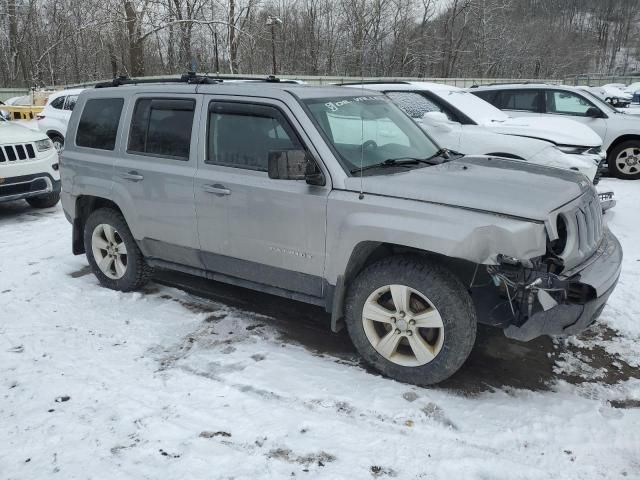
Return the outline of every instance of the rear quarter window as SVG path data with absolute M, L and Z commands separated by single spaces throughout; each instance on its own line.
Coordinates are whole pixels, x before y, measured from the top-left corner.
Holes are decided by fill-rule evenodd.
M 118 128 L 124 102 L 123 98 L 102 98 L 98 99 L 89 99 L 85 104 L 78 126 L 76 137 L 76 145 L 79 146 L 104 150 L 114 150 Z

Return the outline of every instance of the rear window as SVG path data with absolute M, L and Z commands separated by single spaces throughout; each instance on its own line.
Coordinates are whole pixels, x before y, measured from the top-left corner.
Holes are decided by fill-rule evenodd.
M 114 150 L 119 123 L 124 101 L 122 98 L 102 98 L 98 99 L 91 99 L 86 102 L 80 119 L 76 136 L 76 145 L 91 148 L 105 150 Z
M 188 160 L 190 151 L 191 135 L 194 115 L 195 101 L 191 99 L 149 99 L 138 99 L 134 110 L 129 139 L 128 152 L 164 157 L 180 160 Z

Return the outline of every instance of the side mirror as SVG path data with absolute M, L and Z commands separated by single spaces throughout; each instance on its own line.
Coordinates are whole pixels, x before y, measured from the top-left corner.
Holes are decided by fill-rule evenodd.
M 270 151 L 268 157 L 268 175 L 270 179 L 293 180 L 305 180 L 312 185 L 324 185 L 325 181 L 324 176 L 313 159 L 309 158 L 308 153 L 304 150 L 278 150 Z
M 449 121 L 449 120 L 446 114 L 442 112 L 438 111 L 432 111 L 424 113 L 423 118 L 423 119 L 427 120 L 431 120 L 432 122 L 445 123 Z
M 586 112 L 585 114 L 587 117 L 596 118 L 600 118 L 602 117 L 602 113 L 598 108 L 594 107 L 589 107 Z
M 449 119 L 445 113 L 437 111 L 430 112 L 426 112 L 422 118 L 422 123 L 429 125 L 440 130 L 444 132 L 448 132 L 452 131 L 454 126 L 456 123 L 449 120 Z

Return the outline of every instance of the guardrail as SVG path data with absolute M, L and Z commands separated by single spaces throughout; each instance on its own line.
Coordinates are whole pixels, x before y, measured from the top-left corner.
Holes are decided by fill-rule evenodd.
M 32 120 L 36 118 L 37 114 L 41 112 L 44 108 L 44 106 L 36 106 L 32 105 L 28 106 L 1 105 L 0 110 L 8 112 L 10 120 Z

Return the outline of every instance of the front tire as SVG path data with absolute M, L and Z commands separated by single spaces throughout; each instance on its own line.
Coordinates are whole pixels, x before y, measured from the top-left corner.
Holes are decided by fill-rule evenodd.
M 609 173 L 617 178 L 622 179 L 631 180 L 640 179 L 640 140 L 630 140 L 621 143 L 611 150 L 608 156 Z
M 349 334 L 356 348 L 365 361 L 386 376 L 404 382 L 420 385 L 430 385 L 443 381 L 455 373 L 463 364 L 469 355 L 475 341 L 477 324 L 474 306 L 468 293 L 460 281 L 446 268 L 435 262 L 428 261 L 418 256 L 402 255 L 387 258 L 371 265 L 359 274 L 349 290 L 346 302 L 346 323 Z
M 45 208 L 50 208 L 54 206 L 59 202 L 60 198 L 60 194 L 56 192 L 40 196 L 32 197 L 27 198 L 26 200 L 31 207 L 40 209 Z
M 88 218 L 84 228 L 84 242 L 87 259 L 95 275 L 104 287 L 125 292 L 139 289 L 149 281 L 152 273 L 151 267 L 147 264 L 130 231 L 122 214 L 115 210 L 108 208 L 95 210 Z

